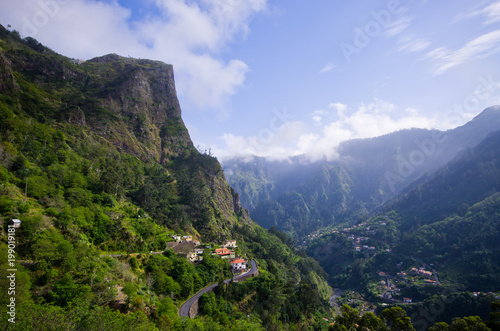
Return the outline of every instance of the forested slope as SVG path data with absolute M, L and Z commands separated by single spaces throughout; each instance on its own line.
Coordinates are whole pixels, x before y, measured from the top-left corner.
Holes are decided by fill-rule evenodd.
M 327 311 L 326 299 L 330 293 L 321 268 L 309 257 L 296 255 L 287 238 L 281 233 L 267 231 L 252 222 L 234 190 L 228 185 L 218 159 L 195 150 L 182 120 L 180 107 L 176 96 L 172 66 L 155 61 L 126 58 L 112 54 L 77 64 L 45 47 L 32 38 L 21 39 L 16 31 L 10 32 L 0 26 L 0 214 L 2 225 L 0 240 L 0 279 L 2 289 L 8 285 L 8 221 L 19 218 L 22 223 L 15 233 L 16 287 L 16 325 L 6 321 L 9 317 L 2 308 L 1 323 L 7 329 L 107 330 L 206 329 L 280 329 L 295 326 L 305 327 L 323 322 L 317 315 Z M 216 294 L 216 304 L 205 303 L 199 318 L 188 320 L 179 318 L 177 310 L 184 300 L 206 285 L 231 276 L 228 262 L 207 253 L 199 264 L 189 263 L 185 257 L 168 250 L 163 254 L 151 256 L 150 251 L 164 251 L 173 233 L 191 235 L 196 239 L 213 247 L 228 239 L 237 239 L 239 255 L 258 259 L 261 275 L 249 282 L 221 287 L 224 292 Z M 0 302 L 4 308 L 11 298 L 6 291 L 1 291 Z M 105 257 L 109 254 L 122 254 L 119 258 Z

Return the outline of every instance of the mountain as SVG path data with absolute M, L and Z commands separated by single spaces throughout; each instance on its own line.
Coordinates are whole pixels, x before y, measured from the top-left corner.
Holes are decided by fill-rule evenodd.
M 163 180 L 180 182 L 171 189 L 182 196 L 185 207 L 193 217 L 193 221 L 204 236 L 231 236 L 230 231 L 239 218 L 245 222 L 251 221 L 239 203 L 238 197 L 225 181 L 221 167 L 215 159 L 197 152 L 192 143 L 181 117 L 181 110 L 176 94 L 172 66 L 156 61 L 131 59 L 112 54 L 90 60 L 78 65 L 50 51 L 32 39 L 28 39 L 24 47 L 13 52 L 1 52 L 5 65 L 2 71 L 10 73 L 3 86 L 11 86 L 9 94 L 4 94 L 4 98 L 19 97 L 19 105 L 29 117 L 41 123 L 66 123 L 72 125 L 77 131 L 74 144 L 82 144 L 93 141 L 110 146 L 113 150 L 135 157 L 144 162 L 154 162 L 178 172 L 186 172 L 189 176 L 169 176 Z M 187 216 L 183 215 L 173 216 L 166 200 L 160 205 L 147 205 L 150 200 L 146 188 L 150 184 L 147 179 L 133 196 L 136 201 L 144 203 L 147 210 L 165 224 L 172 226 L 170 219 Z M 118 189 L 125 176 L 110 173 L 110 182 L 104 190 L 116 195 L 121 195 Z M 13 131 L 17 129 L 5 121 L 3 131 Z M 196 200 L 206 200 L 208 208 L 201 208 Z M 34 156 L 40 153 L 40 149 L 32 152 Z M 110 172 L 112 163 L 105 166 Z M 25 51 L 29 46 L 34 51 Z M 208 188 L 202 192 L 201 187 Z M 36 142 L 39 137 L 33 137 Z
M 384 206 L 384 211 L 397 213 L 399 219 L 398 226 L 404 237 L 394 250 L 403 254 L 413 254 L 441 266 L 443 279 L 448 279 L 471 290 L 492 291 L 500 289 L 500 265 L 497 260 L 500 253 L 498 242 L 500 234 L 500 143 L 500 130 L 488 135 L 485 140 L 473 148 L 469 148 L 428 178 L 417 183 L 405 193 Z
M 400 215 L 408 222 L 403 225 L 405 229 L 412 226 L 432 223 L 453 214 L 465 213 L 469 207 L 487 198 L 498 191 L 500 187 L 500 168 L 498 163 L 500 159 L 500 130 L 489 134 L 484 141 L 473 148 L 468 148 L 461 152 L 458 156 L 436 172 L 417 181 L 410 186 L 407 191 L 394 200 L 387 204 L 384 208 L 397 210 Z
M 15 291 L 1 291 L 0 302 L 2 307 L 1 324 L 7 330 L 32 329 L 81 330 L 186 330 L 273 329 L 302 327 L 306 328 L 325 323 L 319 316 L 330 313 L 327 301 L 330 292 L 324 272 L 312 258 L 297 253 L 284 233 L 266 230 L 254 223 L 240 203 L 239 197 L 226 181 L 222 168 L 216 158 L 196 150 L 182 121 L 181 109 L 176 95 L 173 66 L 156 61 L 127 58 L 111 54 L 85 61 L 63 57 L 30 38 L 22 39 L 16 31 L 9 31 L 0 26 L 0 268 L 0 288 L 7 289 L 13 281 L 9 269 L 15 268 Z M 237 240 L 236 254 L 247 259 L 257 259 L 260 276 L 238 283 L 233 282 L 218 287 L 217 292 L 200 298 L 200 318 L 186 320 L 178 316 L 178 309 L 184 301 L 206 285 L 232 277 L 229 261 L 210 254 L 228 239 Z M 203 260 L 195 265 L 166 247 L 173 244 L 175 234 L 188 235 L 203 244 Z M 19 219 L 22 225 L 15 230 L 7 225 L 11 219 Z M 16 306 L 6 314 L 5 307 L 13 302 Z
M 500 127 L 500 107 L 496 106 L 486 109 L 471 121 L 460 127 L 446 131 L 418 129 L 403 130 L 375 138 L 350 140 L 342 143 L 338 149 L 338 158 L 333 161 L 308 162 L 304 156 L 284 161 L 269 161 L 264 158 L 255 158 L 251 161 L 234 159 L 225 161 L 223 165 L 228 181 L 240 194 L 243 206 L 249 209 L 253 219 L 265 227 L 275 226 L 295 237 L 304 236 L 321 227 L 345 223 L 354 223 L 363 218 L 400 193 L 408 185 L 421 176 L 432 173 L 448 162 L 464 149 L 474 146 L 483 140 L 487 134 Z
M 383 205 L 373 216 L 355 225 L 309 236 L 306 248 L 307 254 L 316 258 L 329 275 L 332 286 L 356 290 L 363 294 L 368 301 L 383 301 L 401 304 L 405 298 L 411 298 L 414 304 L 402 305 L 413 320 L 414 325 L 440 321 L 451 322 L 453 318 L 467 314 L 476 314 L 486 319 L 491 300 L 498 300 L 500 291 L 500 248 L 498 244 L 500 227 L 500 131 L 493 131 L 476 146 L 467 148 L 446 164 L 433 173 L 424 176 L 411 183 L 402 193 Z M 424 316 L 432 316 L 431 320 Z

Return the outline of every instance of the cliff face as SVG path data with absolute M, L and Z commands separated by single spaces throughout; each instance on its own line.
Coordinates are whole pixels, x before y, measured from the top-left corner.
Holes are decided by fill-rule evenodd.
M 114 132 L 109 132 L 109 127 L 101 126 L 98 120 L 92 123 L 92 127 L 124 150 L 139 155 L 146 155 L 158 162 L 164 162 L 169 159 L 183 154 L 186 149 L 192 148 L 192 143 L 181 117 L 181 110 L 176 94 L 173 67 L 158 61 L 130 59 L 121 57 L 115 54 L 112 54 L 93 59 L 84 63 L 81 68 L 88 73 L 83 87 L 91 96 L 99 100 L 98 106 L 103 109 L 108 110 L 124 124 L 113 128 Z
M 248 214 L 241 206 L 238 196 L 226 182 L 221 166 L 215 158 L 200 154 L 194 147 L 181 117 L 181 111 L 175 87 L 173 66 L 157 61 L 127 58 L 112 54 L 92 59 L 80 64 L 53 52 L 31 38 L 23 39 L 0 26 L 0 94 L 17 104 L 20 116 L 56 127 L 63 127 L 72 140 L 98 139 L 121 153 L 129 154 L 148 164 L 159 164 L 167 171 L 175 187 L 172 199 L 183 205 L 177 209 L 187 211 L 187 217 L 200 234 L 212 237 L 229 237 L 232 227 L 239 222 L 250 222 Z M 169 226 L 173 226 L 171 217 L 164 216 Z

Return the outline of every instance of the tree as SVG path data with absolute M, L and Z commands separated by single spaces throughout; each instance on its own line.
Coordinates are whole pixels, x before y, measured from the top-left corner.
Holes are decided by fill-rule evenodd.
M 355 330 L 360 320 L 359 311 L 353 308 L 346 304 L 341 307 L 341 314 L 335 317 L 335 323 L 331 329 L 335 331 L 348 330 Z
M 385 324 L 384 321 L 371 312 L 367 312 L 362 316 L 360 321 L 359 324 L 359 330 L 365 331 L 369 330 L 374 331 L 387 331 L 388 329 Z
M 72 274 L 66 273 L 63 278 L 56 282 L 54 285 L 53 291 L 50 294 L 50 299 L 56 304 L 62 307 L 66 306 L 73 301 L 86 296 L 91 292 L 90 286 L 84 285 L 76 284 L 71 275 Z
M 403 309 L 399 307 L 392 307 L 384 310 L 381 314 L 381 318 L 385 320 L 391 331 L 415 331 L 415 328 L 412 326 L 410 317 L 408 317 Z
M 458 318 L 454 318 L 452 324 L 448 325 L 447 323 L 443 322 L 436 323 L 436 325 L 429 328 L 429 331 L 491 331 L 484 323 L 479 316 L 468 316 L 470 317 Z
M 490 312 L 489 317 L 489 321 L 486 322 L 486 325 L 494 331 L 500 331 L 500 302 L 492 302 L 491 304 L 491 308 L 492 312 Z

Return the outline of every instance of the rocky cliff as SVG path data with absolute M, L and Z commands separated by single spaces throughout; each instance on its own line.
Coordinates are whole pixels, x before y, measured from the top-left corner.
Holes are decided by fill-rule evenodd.
M 133 156 L 147 164 L 159 164 L 169 179 L 171 189 L 155 200 L 162 201 L 169 197 L 171 206 L 160 206 L 146 203 L 145 207 L 169 226 L 187 228 L 210 237 L 229 237 L 234 224 L 250 222 L 248 214 L 241 206 L 238 196 L 226 182 L 221 166 L 215 158 L 201 154 L 195 149 L 183 121 L 175 87 L 173 66 L 157 61 L 127 58 L 114 54 L 107 55 L 82 62 L 59 55 L 30 38 L 23 39 L 0 26 L 0 95 L 16 106 L 18 116 L 63 129 L 70 140 L 76 144 L 81 141 L 97 141 L 110 147 L 119 153 Z M 152 199 L 143 191 L 148 185 L 144 185 L 130 195 L 134 197 L 147 197 L 146 202 Z M 182 225 L 172 216 L 181 213 Z

